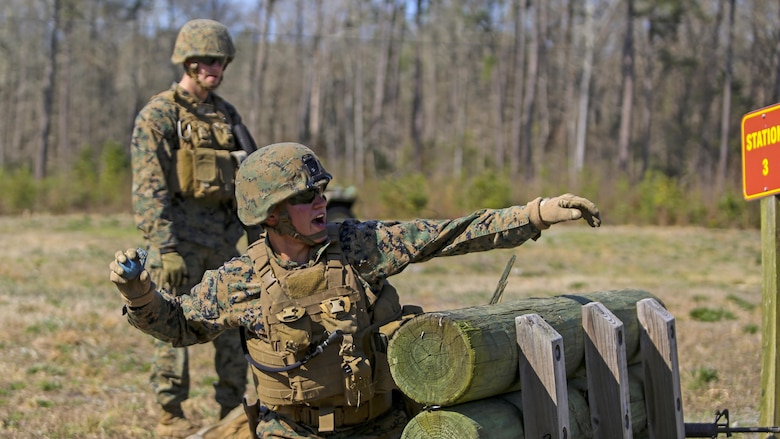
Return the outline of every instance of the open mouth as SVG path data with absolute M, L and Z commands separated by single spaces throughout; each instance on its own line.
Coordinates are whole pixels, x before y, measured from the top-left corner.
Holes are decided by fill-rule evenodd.
M 326 218 L 325 214 L 321 214 L 314 218 L 315 219 L 311 222 L 316 226 L 320 226 L 322 227 L 326 225 Z

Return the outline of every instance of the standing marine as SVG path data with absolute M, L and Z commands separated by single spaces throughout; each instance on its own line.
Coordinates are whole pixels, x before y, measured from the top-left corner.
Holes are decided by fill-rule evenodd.
M 196 19 L 186 23 L 179 31 L 171 59 L 172 63 L 184 67 L 181 79 L 166 90 L 152 97 L 136 117 L 131 143 L 133 181 L 132 198 L 137 226 L 143 232 L 148 252 L 148 267 L 151 277 L 169 299 L 188 292 L 198 283 L 205 272 L 238 255 L 236 244 L 245 231 L 238 217 L 234 190 L 236 172 L 240 163 L 252 149 L 253 143 L 235 108 L 214 92 L 223 80 L 225 70 L 235 56 L 235 48 L 227 28 L 216 20 Z M 155 432 L 162 437 L 185 437 L 198 429 L 182 411 L 182 402 L 188 398 L 190 383 L 187 348 L 173 347 L 168 340 L 155 340 L 155 352 L 150 380 L 162 413 Z M 246 387 L 248 366 L 242 352 L 238 328 L 227 329 L 211 339 L 215 348 L 214 361 L 218 379 L 214 384 L 215 396 L 222 417 L 241 403 Z
M 324 191 L 332 178 L 313 151 L 297 143 L 277 143 L 252 152 L 238 171 L 236 187 L 239 217 L 245 225 L 262 224 L 266 232 L 241 255 L 208 272 L 189 293 L 174 297 L 160 292 L 146 271 L 132 279 L 121 266 L 137 257 L 134 249 L 116 253 L 109 275 L 124 298 L 129 323 L 145 332 L 179 347 L 208 342 L 229 330 L 241 328 L 246 356 L 251 365 L 259 401 L 245 406 L 251 433 L 260 438 L 398 438 L 410 417 L 389 372 L 386 350 L 388 340 L 405 316 L 421 311 L 400 304 L 398 293 L 386 280 L 412 264 L 435 258 L 517 246 L 536 238 L 553 223 L 584 218 L 593 228 L 600 225 L 599 211 L 590 200 L 569 194 L 551 198 L 538 198 L 523 206 L 480 210 L 462 218 L 391 221 L 347 219 L 340 223 L 327 223 Z

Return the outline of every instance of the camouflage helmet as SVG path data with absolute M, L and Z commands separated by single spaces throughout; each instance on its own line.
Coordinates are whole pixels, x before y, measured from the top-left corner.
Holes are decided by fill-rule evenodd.
M 196 19 L 188 22 L 180 29 L 175 43 L 171 60 L 173 64 L 182 64 L 192 57 L 211 57 L 226 58 L 226 63 L 231 62 L 235 54 L 235 48 L 227 28 L 222 24 L 216 21 L 208 19 Z
M 293 196 L 317 186 L 327 185 L 332 177 L 324 168 L 312 150 L 301 144 L 288 142 L 269 145 L 254 152 L 245 159 L 239 168 L 236 177 L 236 198 L 239 219 L 247 226 L 261 224 L 267 219 L 275 205 Z

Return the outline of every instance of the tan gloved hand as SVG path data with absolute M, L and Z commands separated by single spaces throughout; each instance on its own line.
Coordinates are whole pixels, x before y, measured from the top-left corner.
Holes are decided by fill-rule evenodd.
M 116 286 L 120 292 L 126 304 L 131 307 L 141 307 L 151 302 L 154 296 L 154 288 L 148 272 L 144 269 L 138 276 L 132 279 L 127 279 L 122 276 L 126 273 L 121 265 L 125 263 L 129 260 L 136 259 L 137 255 L 135 247 L 123 252 L 120 251 L 115 254 L 115 260 L 110 263 L 110 279 Z
M 556 223 L 584 218 L 591 227 L 599 227 L 601 222 L 599 211 L 595 204 L 588 199 L 567 193 L 554 198 L 538 198 L 528 204 L 529 212 L 529 218 L 534 225 L 541 230 L 549 228 L 549 226 Z
M 161 256 L 162 262 L 163 280 L 167 283 L 170 288 L 175 288 L 183 285 L 188 276 L 187 268 L 185 261 L 181 255 L 174 251 L 175 252 L 163 253 Z

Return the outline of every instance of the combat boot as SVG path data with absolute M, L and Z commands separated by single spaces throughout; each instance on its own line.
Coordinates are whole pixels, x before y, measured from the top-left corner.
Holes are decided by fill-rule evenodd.
M 180 408 L 169 411 L 164 411 L 155 429 L 157 436 L 165 438 L 185 438 L 198 431 L 198 426 L 193 424 L 184 416 L 183 412 Z

